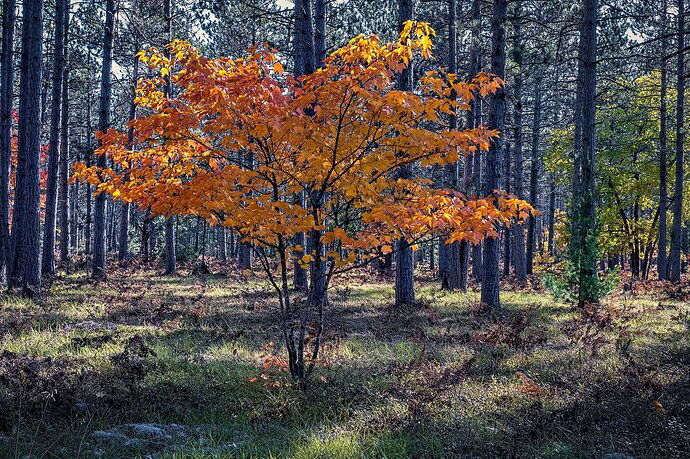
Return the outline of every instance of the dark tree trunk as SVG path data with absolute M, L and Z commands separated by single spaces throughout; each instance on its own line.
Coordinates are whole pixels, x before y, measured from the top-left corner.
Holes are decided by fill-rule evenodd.
M 539 165 L 541 160 L 539 144 L 541 126 L 542 92 L 542 76 L 540 72 L 535 78 L 534 97 L 534 108 L 532 132 L 532 151 L 530 181 L 530 202 L 536 208 L 538 205 L 538 178 L 540 169 Z M 537 220 L 535 216 L 530 215 L 528 221 L 526 260 L 526 270 L 527 274 L 533 274 L 533 261 L 537 246 Z
M 53 63 L 50 128 L 49 149 L 48 153 L 47 182 L 45 209 L 45 218 L 43 238 L 42 267 L 42 274 L 47 277 L 52 277 L 55 273 L 55 243 L 57 212 L 58 181 L 60 145 L 60 121 L 62 102 L 62 94 L 65 63 L 64 46 L 64 27 L 66 0 L 56 0 L 55 8 L 54 58 Z
M 504 258 L 503 274 L 506 278 L 510 275 L 511 259 L 511 251 L 512 247 L 511 240 L 511 231 L 510 227 L 506 227 L 503 232 L 504 236 L 503 240 Z M 511 193 L 511 173 L 512 153 L 510 144 L 506 141 L 505 150 L 505 190 L 507 193 Z
M 165 221 L 165 275 L 172 275 L 176 273 L 176 241 L 174 219 L 169 215 Z M 164 12 L 166 45 L 172 41 L 172 9 L 171 0 L 164 0 Z M 166 98 L 171 96 L 171 83 L 169 73 L 166 77 L 165 94 Z M 166 47 L 164 52 L 165 56 L 170 57 L 170 50 Z
M 461 243 L 457 241 L 447 245 L 445 252 L 447 259 L 445 263 L 446 268 L 442 276 L 442 288 L 446 288 L 452 290 L 462 289 L 462 270 L 463 266 L 462 262 Z M 448 0 L 448 22 L 449 26 L 448 45 L 448 72 L 451 74 L 457 74 L 457 0 Z M 459 190 L 459 165 L 457 162 L 447 166 L 447 183 L 448 187 L 454 190 Z M 457 129 L 458 125 L 457 113 L 450 114 L 449 125 L 451 130 Z M 453 101 L 457 98 L 457 94 L 453 91 L 451 91 L 450 97 Z
M 574 129 L 573 154 L 572 195 L 570 222 L 571 220 L 571 238 L 569 250 L 572 259 L 579 259 L 580 253 L 580 235 L 581 205 L 580 201 L 581 195 L 582 167 L 582 135 L 583 111 L 584 67 L 582 42 L 578 47 L 578 66 L 576 86 L 576 94 L 573 119 Z
M 400 306 L 408 304 L 413 304 L 415 300 L 414 277 L 414 259 L 413 250 L 409 242 L 402 238 L 398 241 L 396 255 L 395 298 L 395 305 Z M 414 4 L 413 0 L 399 0 L 399 30 L 402 30 L 402 25 L 405 21 L 413 19 L 414 9 Z M 411 62 L 410 65 L 404 70 L 400 74 L 398 85 L 401 91 L 411 91 L 412 87 L 413 71 Z M 400 178 L 410 178 L 412 172 L 410 166 L 400 168 L 396 172 Z
M 668 204 L 667 171 L 667 91 L 668 83 L 666 55 L 668 51 L 668 40 L 665 36 L 662 40 L 661 51 L 661 87 L 659 115 L 660 119 L 659 142 L 659 178 L 660 182 L 659 195 L 659 231 L 657 264 L 658 278 L 661 280 L 668 278 L 667 265 L 667 208 Z M 663 0 L 663 16 L 662 25 L 666 28 L 667 20 L 667 13 L 668 7 L 667 0 Z M 665 28 L 660 32 L 666 36 Z
M 2 45 L 0 59 L 0 280 L 5 279 L 10 251 L 10 177 L 12 153 L 11 137 L 12 133 L 13 77 L 13 55 L 14 31 L 16 16 L 16 0 L 3 0 L 2 39 Z
M 114 0 L 106 0 L 106 13 L 103 38 L 102 68 L 100 93 L 99 116 L 99 131 L 106 132 L 110 125 L 111 98 L 112 90 L 111 77 L 113 42 L 114 16 Z M 106 276 L 106 221 L 105 217 L 106 193 L 100 193 L 95 197 L 94 214 L 94 232 L 92 274 L 94 278 L 102 278 Z M 100 154 L 97 159 L 97 166 L 104 169 L 107 165 L 107 158 L 105 154 Z
M 499 284 L 499 251 L 500 247 L 499 240 L 493 238 L 489 238 L 484 241 L 484 248 L 483 273 L 481 295 L 481 305 L 490 310 L 500 309 Z M 506 40 L 505 24 L 507 13 L 507 0 L 494 0 L 491 27 L 492 37 L 491 72 L 501 78 L 505 78 L 505 68 L 506 56 L 505 52 Z M 501 156 L 504 140 L 501 136 L 493 142 L 487 155 L 485 194 L 490 195 L 497 189 L 500 183 L 500 172 Z M 495 129 L 502 133 L 505 131 L 504 122 L 506 99 L 506 94 L 504 88 L 499 88 L 491 98 L 488 124 L 491 129 Z
M 596 86 L 597 22 L 598 11 L 597 0 L 584 0 L 582 27 L 580 38 L 581 42 L 583 74 L 582 97 L 582 150 L 581 157 L 582 176 L 579 201 L 581 204 L 579 213 L 581 217 L 578 225 L 580 229 L 579 286 L 580 284 L 578 304 L 582 308 L 585 304 L 599 301 L 596 285 L 597 273 L 596 208 L 595 156 L 596 148 L 595 109 Z
M 327 0 L 316 0 L 314 13 L 315 19 L 314 46 L 315 50 L 315 65 L 319 67 L 326 56 L 326 32 L 327 10 Z
M 226 227 L 221 225 L 218 230 L 218 239 L 219 257 L 223 263 L 227 261 L 227 246 Z
M 69 6 L 64 9 L 64 44 L 65 66 L 63 74 L 63 79 L 62 98 L 60 138 L 60 166 L 59 183 L 58 204 L 60 235 L 60 265 L 69 272 L 71 271 L 69 247 L 70 237 L 70 213 L 69 190 L 69 101 L 69 70 L 67 65 L 68 55 L 69 29 Z M 70 1 L 65 1 L 67 7 Z
M 311 0 L 296 0 L 294 10 L 293 53 L 293 58 L 294 68 L 293 72 L 296 77 L 313 73 L 316 67 L 316 57 L 314 43 L 314 36 L 313 17 L 311 4 Z M 295 238 L 295 244 L 303 249 L 294 251 L 294 275 L 293 280 L 294 286 L 297 290 L 306 291 L 308 288 L 307 271 L 296 261 L 304 257 L 307 240 L 305 233 L 300 233 Z M 296 197 L 296 201 L 304 207 L 306 199 L 304 193 L 299 193 Z M 250 257 L 252 257 L 248 247 L 245 252 Z
M 481 69 L 480 61 L 481 23 L 481 19 L 480 0 L 472 0 L 471 13 L 472 22 L 471 33 L 472 38 L 469 56 L 469 79 L 474 78 Z M 466 242 L 462 261 L 464 265 L 463 271 L 464 275 L 463 283 L 465 290 L 469 277 L 470 252 L 472 256 L 472 271 L 476 282 L 481 282 L 481 276 L 482 265 L 481 256 L 481 244 L 469 246 Z M 465 175 L 467 183 L 467 191 L 471 193 L 480 194 L 481 170 L 481 154 L 474 154 L 473 156 L 466 158 L 466 162 Z M 471 108 L 467 113 L 467 124 L 469 128 L 475 128 L 480 122 L 480 101 L 474 99 L 471 103 Z
M 123 200 L 121 204 L 121 214 L 119 234 L 118 260 L 123 261 L 127 260 L 129 253 L 129 231 L 131 207 L 130 203 Z M 128 118 L 130 122 L 136 118 L 137 106 L 135 102 L 137 85 L 139 76 L 139 59 L 135 57 L 133 65 L 132 82 L 132 88 L 131 99 Z M 130 149 L 135 150 L 134 139 L 134 127 L 128 128 L 128 137 L 127 141 Z M 135 38 L 134 50 L 135 56 L 139 51 L 139 46 L 138 39 Z
M 515 11 L 514 34 L 515 40 L 513 48 L 513 59 L 517 67 L 514 79 L 513 91 L 514 109 L 514 135 L 515 193 L 517 197 L 524 199 L 524 164 L 522 122 L 523 108 L 522 102 L 523 90 L 523 79 L 522 70 L 524 50 L 524 39 L 522 33 L 522 16 L 521 3 L 517 2 Z M 523 286 L 526 282 L 525 236 L 524 224 L 516 224 L 513 228 L 514 261 L 516 281 Z
M 41 280 L 40 251 L 40 181 L 41 103 L 43 12 L 43 0 L 26 0 L 23 7 L 22 48 L 20 75 L 20 95 L 18 141 L 18 155 L 15 196 L 12 223 L 10 278 L 10 286 L 21 286 L 23 295 L 34 296 L 39 293 Z
M 669 280 L 679 283 L 681 275 L 681 259 L 683 212 L 682 213 L 683 195 L 684 163 L 684 105 L 685 77 L 684 44 L 685 24 L 684 17 L 685 13 L 684 0 L 678 0 L 677 58 L 677 83 L 676 90 L 677 94 L 676 117 L 676 149 L 675 180 L 672 210 L 673 216 L 668 264 Z
M 549 256 L 554 256 L 555 254 L 554 238 L 555 234 L 555 220 L 556 198 L 556 191 L 554 173 L 550 172 L 548 178 L 549 182 L 549 202 L 548 225 L 548 237 L 547 248 Z

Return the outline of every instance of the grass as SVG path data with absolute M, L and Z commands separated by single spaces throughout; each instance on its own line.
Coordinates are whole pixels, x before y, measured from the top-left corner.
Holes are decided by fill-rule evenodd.
M 308 388 L 301 392 L 282 376 L 275 377 L 276 388 L 249 381 L 261 373 L 257 365 L 268 343 L 275 342 L 275 352 L 282 355 L 276 303 L 268 284 L 260 278 L 230 274 L 202 279 L 193 276 L 163 277 L 151 273 L 120 270 L 98 285 L 77 274 L 56 280 L 48 297 L 36 303 L 8 296 L 0 297 L 0 444 L 1 457 L 147 457 L 292 457 L 296 458 L 427 457 L 600 457 L 610 452 L 642 457 L 686 457 L 690 452 L 690 303 L 666 297 L 661 290 L 614 296 L 600 315 L 584 320 L 581 314 L 541 292 L 511 291 L 501 294 L 505 311 L 493 318 L 475 314 L 478 292 L 442 293 L 432 281 L 419 284 L 419 305 L 402 311 L 392 310 L 393 292 L 390 282 L 360 273 L 332 289 L 321 365 Z M 197 430 L 174 445 L 99 443 L 92 433 L 131 423 L 180 424 Z

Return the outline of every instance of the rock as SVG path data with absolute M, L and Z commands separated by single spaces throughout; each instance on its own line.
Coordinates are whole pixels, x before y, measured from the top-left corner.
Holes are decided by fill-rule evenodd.
M 602 459 L 634 459 L 634 456 L 629 455 L 624 453 L 616 452 L 609 452 L 604 454 L 601 458 Z
M 226 455 L 236 450 L 238 446 L 234 443 L 225 444 L 217 446 L 208 446 L 207 437 L 212 428 L 208 426 L 191 427 L 178 424 L 138 423 L 132 423 L 115 426 L 107 430 L 94 431 L 91 435 L 90 449 L 93 455 L 97 457 L 104 457 L 109 448 L 121 451 L 127 451 L 127 454 L 140 454 L 144 457 L 156 458 L 162 454 L 189 451 L 196 451 L 211 455 Z

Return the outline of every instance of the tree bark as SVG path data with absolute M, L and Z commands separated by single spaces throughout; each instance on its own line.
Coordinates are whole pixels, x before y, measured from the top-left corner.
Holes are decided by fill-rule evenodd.
M 541 158 L 539 145 L 541 125 L 542 95 L 542 83 L 543 77 L 541 73 L 538 73 L 535 78 L 534 95 L 534 107 L 532 133 L 532 151 L 530 181 L 530 203 L 536 208 L 538 204 L 538 177 L 540 170 L 540 162 Z M 537 221 L 535 216 L 530 215 L 528 221 L 526 260 L 526 271 L 529 276 L 533 273 L 533 262 L 537 243 L 536 239 L 537 235 L 536 228 Z
M 121 204 L 121 218 L 120 220 L 118 258 L 119 261 L 125 261 L 129 256 L 129 232 L 131 205 L 129 202 L 123 200 Z M 139 60 L 136 56 L 139 50 L 139 46 L 138 39 L 135 38 L 134 50 L 135 56 L 133 65 L 132 82 L 132 88 L 131 99 L 128 118 L 130 123 L 136 118 L 137 106 L 135 101 L 136 95 L 136 91 L 139 75 Z M 135 150 L 134 139 L 134 127 L 128 128 L 128 137 L 127 142 L 130 149 Z
M 316 66 L 316 58 L 314 46 L 314 33 L 311 0 L 296 0 L 294 8 L 293 55 L 294 72 L 295 77 L 313 73 Z M 296 290 L 306 291 L 308 287 L 307 271 L 297 261 L 304 256 L 307 243 L 307 239 L 305 233 L 298 233 L 295 238 L 295 245 L 300 246 L 303 250 L 295 250 L 293 260 L 294 269 L 293 278 L 293 283 Z M 305 206 L 306 197 L 303 193 L 299 193 L 295 199 L 300 205 Z M 251 256 L 248 247 L 245 251 L 245 255 Z
M 681 255 L 683 214 L 682 210 L 683 198 L 684 158 L 684 105 L 685 77 L 684 44 L 685 24 L 684 17 L 685 13 L 684 0 L 678 0 L 677 59 L 677 83 L 676 90 L 677 94 L 676 115 L 676 154 L 674 194 L 672 208 L 673 217 L 671 233 L 670 250 L 668 261 L 669 280 L 679 283 L 681 275 Z
M 112 92 L 111 76 L 114 28 L 114 0 L 106 0 L 106 12 L 104 28 L 103 41 L 99 113 L 99 131 L 106 132 L 110 125 L 111 98 Z M 95 197 L 94 212 L 94 229 L 92 275 L 96 278 L 102 278 L 106 276 L 106 221 L 105 217 L 106 193 L 100 193 Z M 104 169 L 107 165 L 107 158 L 105 154 L 100 154 L 97 159 L 97 166 Z
M 580 234 L 579 285 L 578 306 L 583 307 L 586 303 L 598 303 L 597 280 L 597 261 L 596 220 L 596 192 L 595 169 L 596 136 L 595 123 L 596 71 L 597 39 L 597 21 L 598 11 L 597 0 L 583 0 L 583 18 L 580 38 L 581 42 L 583 75 L 582 96 L 582 149 L 581 156 L 582 178 L 580 190 Z
M 496 310 L 500 308 L 499 284 L 499 253 L 500 245 L 498 240 L 494 238 L 489 238 L 484 241 L 483 260 L 483 274 L 481 294 L 481 303 L 487 310 Z M 491 72 L 501 78 L 505 78 L 505 68 L 506 56 L 505 52 L 506 42 L 505 24 L 507 15 L 507 0 L 494 0 L 491 27 L 492 37 Z M 504 140 L 502 136 L 493 142 L 487 155 L 485 194 L 490 197 L 498 187 L 500 182 L 500 172 L 501 156 Z M 488 124 L 491 129 L 495 129 L 502 133 L 506 132 L 504 126 L 506 95 L 504 88 L 499 88 L 491 98 Z
M 52 82 L 50 130 L 47 173 L 48 171 L 45 207 L 45 218 L 43 238 L 42 267 L 42 274 L 47 277 L 52 277 L 55 273 L 55 243 L 57 212 L 57 203 L 59 172 L 60 136 L 63 80 L 65 64 L 64 45 L 64 27 L 66 0 L 55 0 L 55 19 L 54 52 Z
M 414 257 L 413 250 L 409 242 L 402 238 L 397 242 L 396 261 L 395 292 L 395 304 L 397 307 L 409 304 L 413 304 L 415 300 L 414 277 Z M 399 13 L 398 17 L 399 21 L 399 30 L 402 30 L 402 25 L 405 21 L 413 19 L 414 9 L 414 4 L 413 0 L 399 0 Z M 413 74 L 412 64 L 410 63 L 408 67 L 401 72 L 399 79 L 398 86 L 401 91 L 411 91 Z M 400 178 L 410 178 L 412 169 L 408 166 L 400 169 L 396 172 Z
M 26 0 L 23 7 L 22 46 L 20 73 L 20 95 L 18 141 L 18 156 L 14 207 L 12 221 L 10 286 L 20 286 L 23 295 L 33 297 L 39 293 L 41 282 L 40 249 L 40 178 L 41 102 L 43 14 L 43 0 Z
M 314 42 L 316 66 L 320 66 L 326 56 L 326 31 L 327 9 L 327 0 L 316 0 L 314 13 L 315 19 L 315 29 Z
M 659 231 L 657 265 L 658 277 L 661 281 L 668 278 L 667 265 L 667 212 L 668 200 L 667 169 L 667 98 L 668 74 L 666 56 L 668 52 L 668 39 L 665 37 L 666 33 L 664 29 L 660 32 L 665 35 L 661 43 L 661 53 L 662 57 L 660 65 L 661 81 L 660 107 L 659 112 L 660 121 L 659 138 L 659 213 Z M 665 27 L 667 23 L 668 1 L 663 1 L 662 25 Z
M 71 268 L 70 257 L 70 216 L 69 183 L 68 181 L 69 175 L 69 85 L 68 52 L 69 34 L 69 1 L 66 0 L 64 11 L 64 52 L 65 66 L 63 74 L 62 88 L 60 142 L 60 161 L 58 202 L 59 214 L 60 240 L 60 265 L 70 273 Z
M 524 200 L 524 163 L 522 122 L 523 108 L 522 102 L 523 94 L 523 78 L 522 71 L 524 51 L 524 38 L 522 34 L 522 11 L 520 2 L 517 1 L 515 10 L 514 33 L 513 59 L 517 67 L 513 87 L 514 112 L 513 116 L 514 132 L 513 130 L 514 144 L 515 181 L 515 195 Z M 526 282 L 527 278 L 525 250 L 525 237 L 524 224 L 515 224 L 513 228 L 514 261 L 516 281 L 523 286 Z
M 167 216 L 165 222 L 165 275 L 172 275 L 176 273 L 176 241 L 174 220 L 171 216 Z M 171 0 L 164 0 L 164 6 L 165 36 L 167 46 L 172 40 L 172 9 Z M 166 75 L 165 93 L 165 97 L 171 97 L 171 87 L 170 74 Z M 170 57 L 170 50 L 166 47 L 164 53 L 165 56 Z
M 13 56 L 14 30 L 16 18 L 16 0 L 3 0 L 2 37 L 2 42 L 0 54 L 0 282 L 7 277 L 8 259 L 10 255 L 10 179 L 12 152 L 12 146 L 11 141 L 12 131 L 13 79 Z

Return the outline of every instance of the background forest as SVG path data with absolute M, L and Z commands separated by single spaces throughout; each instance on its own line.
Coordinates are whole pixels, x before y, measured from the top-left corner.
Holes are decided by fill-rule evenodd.
M 0 60 L 0 441 L 1 457 L 684 457 L 690 456 L 690 217 L 686 131 L 687 19 L 685 0 L 38 0 L 3 0 Z

